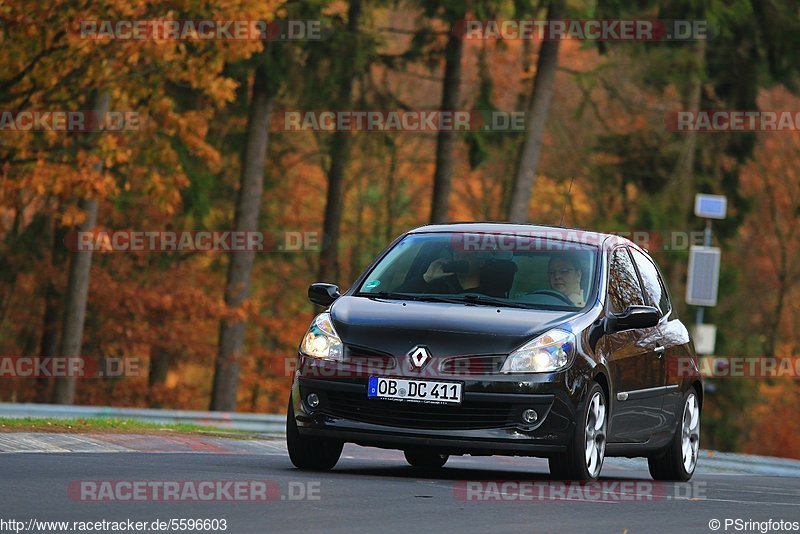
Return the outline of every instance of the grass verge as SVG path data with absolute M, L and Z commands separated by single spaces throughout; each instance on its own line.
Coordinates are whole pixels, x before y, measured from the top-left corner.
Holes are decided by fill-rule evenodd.
M 148 434 L 165 434 L 170 433 L 216 435 L 226 437 L 243 438 L 256 437 L 253 432 L 182 423 L 168 424 L 161 424 L 132 419 L 106 418 L 81 418 L 71 419 L 49 418 L 28 418 L 0 418 L 0 432 L 48 432 L 71 433 L 102 432 Z

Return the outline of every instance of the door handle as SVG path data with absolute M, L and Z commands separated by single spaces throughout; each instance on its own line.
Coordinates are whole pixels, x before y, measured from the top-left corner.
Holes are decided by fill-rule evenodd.
M 658 356 L 660 359 L 663 355 L 665 350 L 665 347 L 663 346 L 657 346 L 654 350 L 654 351 Z

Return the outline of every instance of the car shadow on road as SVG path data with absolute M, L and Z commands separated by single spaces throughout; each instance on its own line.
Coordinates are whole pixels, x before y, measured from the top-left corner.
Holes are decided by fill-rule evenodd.
M 330 473 L 334 474 L 419 479 L 459 481 L 461 480 L 490 481 L 512 480 L 517 481 L 563 481 L 563 479 L 555 477 L 546 472 L 541 472 L 476 468 L 444 467 L 437 469 L 425 469 L 408 466 L 401 467 L 388 467 L 374 468 L 366 467 L 344 468 L 337 468 Z M 652 480 L 644 473 L 640 474 L 632 473 L 632 477 L 606 476 L 601 475 L 600 480 L 605 481 Z
M 378 464 L 378 460 L 346 458 L 342 460 L 328 475 L 355 475 L 361 477 L 371 477 L 425 480 L 452 481 L 500 481 L 504 480 L 542 482 L 564 481 L 549 474 L 546 461 L 531 458 L 530 469 L 525 469 L 518 465 L 510 465 L 499 459 L 496 466 L 483 463 L 477 464 L 473 467 L 464 466 L 462 461 L 457 465 L 447 465 L 441 468 L 420 468 L 406 465 L 402 458 L 397 460 L 381 460 L 378 465 L 365 465 L 369 462 Z M 608 482 L 634 480 L 652 480 L 648 473 L 626 469 L 624 477 L 617 471 L 601 475 L 600 480 Z M 387 465 L 387 461 L 394 462 Z

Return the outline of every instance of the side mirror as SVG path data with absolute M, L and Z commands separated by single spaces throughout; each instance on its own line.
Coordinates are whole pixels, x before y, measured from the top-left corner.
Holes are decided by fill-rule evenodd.
M 635 305 L 628 307 L 622 314 L 610 314 L 606 316 L 606 332 L 610 333 L 615 332 L 632 329 L 653 327 L 657 325 L 661 317 L 660 312 L 657 308 L 650 306 L 643 306 Z
M 337 285 L 325 283 L 317 283 L 310 285 L 308 291 L 308 297 L 311 302 L 326 307 L 332 304 L 335 300 L 341 296 Z

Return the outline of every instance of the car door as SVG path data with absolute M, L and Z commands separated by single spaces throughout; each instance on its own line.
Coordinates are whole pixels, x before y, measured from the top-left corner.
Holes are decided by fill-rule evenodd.
M 648 441 L 656 429 L 663 425 L 664 418 L 662 412 L 664 368 L 662 359 L 657 351 L 658 326 L 649 328 L 633 329 L 610 333 L 604 336 L 607 359 L 613 385 L 611 414 L 609 434 L 611 442 L 632 443 L 642 443 Z M 608 292 L 606 302 L 606 313 L 622 313 L 629 305 L 647 305 L 638 273 L 627 246 L 620 246 L 610 251 Z
M 639 272 L 645 295 L 649 305 L 659 308 L 662 316 L 657 329 L 656 351 L 660 358 L 661 369 L 662 403 L 662 409 L 665 418 L 664 425 L 664 431 L 671 432 L 674 427 L 673 421 L 676 410 L 680 408 L 682 396 L 679 386 L 680 377 L 676 376 L 675 369 L 683 359 L 688 356 L 689 337 L 686 329 L 673 311 L 667 287 L 659 270 L 655 263 L 649 255 L 635 248 L 631 248 L 630 251 Z

